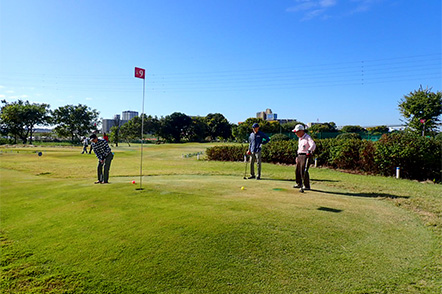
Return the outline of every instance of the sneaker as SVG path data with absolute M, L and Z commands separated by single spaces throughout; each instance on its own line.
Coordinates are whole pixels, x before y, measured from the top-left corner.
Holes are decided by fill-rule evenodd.
M 311 190 L 310 187 L 304 187 L 304 190 Z
M 94 182 L 94 184 L 101 184 L 103 182 L 99 181 L 95 181 L 97 182 Z
M 259 176 L 255 179 L 257 180 L 261 180 L 260 176 Z
M 254 179 L 255 177 L 256 176 L 252 176 L 248 177 L 248 179 Z
M 109 182 L 101 182 L 101 184 L 109 184 Z
M 297 184 L 292 187 L 294 188 L 301 188 L 301 186 Z

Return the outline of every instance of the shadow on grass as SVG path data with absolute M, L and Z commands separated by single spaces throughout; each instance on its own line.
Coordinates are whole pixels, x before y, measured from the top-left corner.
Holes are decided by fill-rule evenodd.
M 340 182 L 339 180 L 335 180 L 323 179 L 310 179 L 310 181 L 323 182 Z
M 411 198 L 408 196 L 399 196 L 391 194 L 385 193 L 378 193 L 372 192 L 368 193 L 356 192 L 358 193 L 344 192 L 336 192 L 324 191 L 315 189 L 311 189 L 311 191 L 319 192 L 320 193 L 331 194 L 347 196 L 356 197 L 376 198 L 383 198 L 396 199 L 400 198 L 402 199 L 406 199 Z
M 283 181 L 292 182 L 296 180 L 293 179 L 282 179 L 266 178 L 262 178 L 261 176 L 261 180 L 270 181 Z
M 276 181 L 284 181 L 293 182 L 295 181 L 294 177 L 293 179 L 283 179 L 267 178 L 261 178 L 261 180 Z M 337 180 L 320 179 L 310 179 L 310 181 L 321 182 L 341 182 Z
M 317 210 L 329 212 L 338 213 L 342 212 L 344 210 L 338 209 L 337 209 L 326 207 L 319 207 Z

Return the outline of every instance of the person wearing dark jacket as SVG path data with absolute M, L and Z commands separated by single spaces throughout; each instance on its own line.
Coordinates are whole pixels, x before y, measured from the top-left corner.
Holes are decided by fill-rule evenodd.
M 97 157 L 99 161 L 98 162 L 97 171 L 98 181 L 94 184 L 108 184 L 110 166 L 113 158 L 113 154 L 106 140 L 97 138 L 96 134 L 91 134 L 90 138 L 92 145 L 93 150 Z
M 251 156 L 250 165 L 250 177 L 247 179 L 252 179 L 256 178 L 257 180 L 261 180 L 261 149 L 263 144 L 267 144 L 270 140 L 270 139 L 266 134 L 259 130 L 259 124 L 255 123 L 252 126 L 253 131 L 249 137 L 249 146 L 247 154 Z M 255 171 L 254 166 L 256 160 L 257 166 L 257 175 L 255 178 Z

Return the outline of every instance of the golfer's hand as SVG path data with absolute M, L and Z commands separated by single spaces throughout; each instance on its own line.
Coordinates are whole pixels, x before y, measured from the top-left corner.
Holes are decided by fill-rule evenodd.
M 99 161 L 102 163 L 103 164 L 104 163 L 104 159 Z
M 249 149 L 246 153 L 247 155 L 251 155 L 251 151 Z

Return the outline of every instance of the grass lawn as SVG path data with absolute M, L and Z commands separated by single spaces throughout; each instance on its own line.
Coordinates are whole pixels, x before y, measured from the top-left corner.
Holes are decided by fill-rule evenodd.
M 97 160 L 93 155 L 81 155 L 81 147 L 0 148 L 0 176 L 1 266 L 0 287 L 1 293 L 442 293 L 442 189 L 440 185 L 381 177 L 348 174 L 326 169 L 310 168 L 313 189 L 302 194 L 293 187 L 294 167 L 263 164 L 263 181 L 243 180 L 244 162 L 211 162 L 181 155 L 203 151 L 212 144 L 165 144 L 161 145 L 145 145 L 143 163 L 144 168 L 143 191 L 138 191 L 140 151 L 138 146 L 112 148 L 115 153 L 109 185 L 94 185 Z

